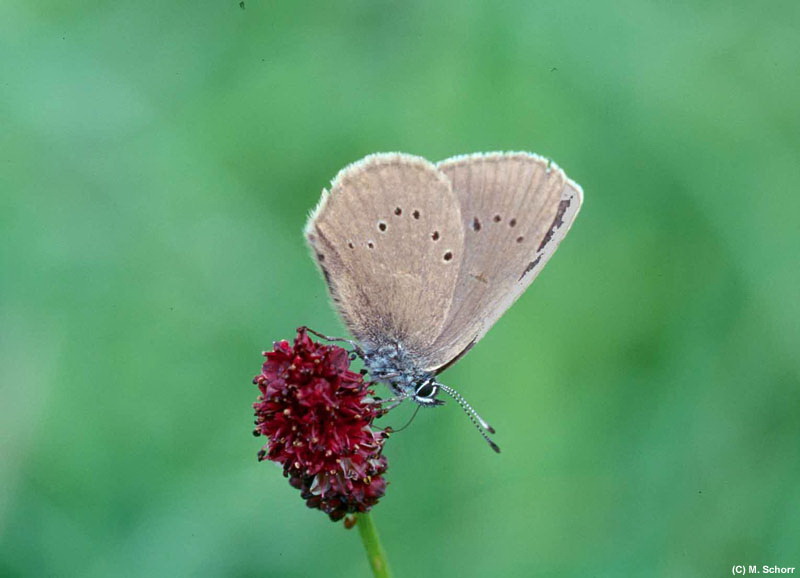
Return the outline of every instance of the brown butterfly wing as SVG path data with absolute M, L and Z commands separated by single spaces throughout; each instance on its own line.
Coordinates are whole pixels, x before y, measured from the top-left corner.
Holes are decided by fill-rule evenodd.
M 458 202 L 449 181 L 434 165 L 422 158 L 401 154 L 375 154 L 343 169 L 332 183 L 330 192 L 323 191 L 322 199 L 310 218 L 306 228 L 306 236 L 338 310 L 353 336 L 369 348 L 392 342 L 401 344 L 419 359 L 426 360 L 432 344 L 440 334 L 450 308 L 463 254 L 464 231 Z
M 562 170 L 542 157 L 526 153 L 492 153 L 456 157 L 440 162 L 437 166 L 448 178 L 459 201 L 464 238 L 464 250 L 451 306 L 440 335 L 432 345 L 427 370 L 441 371 L 453 363 L 481 338 L 539 274 L 574 221 L 582 202 L 582 189 L 568 178 Z

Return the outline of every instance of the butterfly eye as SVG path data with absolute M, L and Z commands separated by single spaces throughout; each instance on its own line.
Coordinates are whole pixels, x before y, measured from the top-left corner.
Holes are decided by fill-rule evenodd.
M 433 385 L 430 380 L 420 385 L 417 389 L 415 393 L 417 397 L 425 398 L 432 397 L 436 393 L 436 389 Z

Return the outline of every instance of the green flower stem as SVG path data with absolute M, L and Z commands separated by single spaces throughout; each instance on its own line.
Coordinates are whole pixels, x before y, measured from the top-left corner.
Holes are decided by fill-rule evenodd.
M 376 528 L 369 513 L 361 513 L 357 515 L 357 526 L 361 537 L 375 578 L 391 578 L 391 573 L 388 566 L 386 555 L 381 545 Z

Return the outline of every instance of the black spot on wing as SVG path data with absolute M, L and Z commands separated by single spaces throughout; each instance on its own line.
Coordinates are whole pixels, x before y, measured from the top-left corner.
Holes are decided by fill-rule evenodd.
M 555 233 L 563 224 L 563 217 L 566 211 L 569 207 L 572 201 L 572 198 L 560 201 L 557 211 L 557 213 L 548 231 L 539 246 L 537 252 L 541 251 L 545 245 L 549 243 Z
M 538 265 L 544 255 L 540 254 L 536 259 L 528 264 L 526 268 L 519 277 L 518 281 L 520 281 Z

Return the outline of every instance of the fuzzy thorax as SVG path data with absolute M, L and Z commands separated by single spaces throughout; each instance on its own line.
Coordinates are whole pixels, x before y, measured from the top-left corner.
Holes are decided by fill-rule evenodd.
M 389 343 L 373 349 L 365 348 L 364 355 L 364 362 L 372 378 L 387 385 L 397 397 L 411 397 L 417 399 L 418 392 L 423 385 L 433 381 L 433 373 L 420 369 L 413 356 L 398 343 Z

